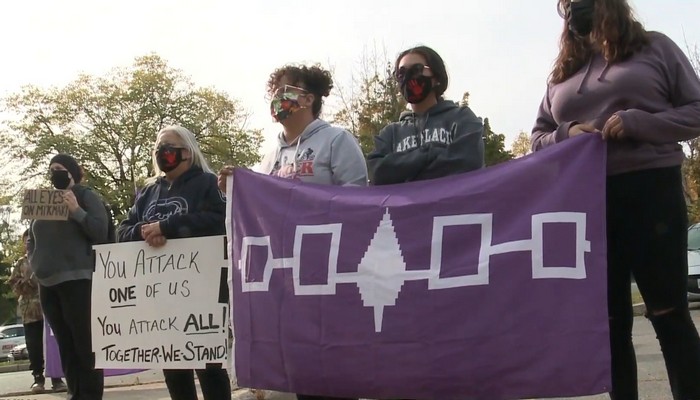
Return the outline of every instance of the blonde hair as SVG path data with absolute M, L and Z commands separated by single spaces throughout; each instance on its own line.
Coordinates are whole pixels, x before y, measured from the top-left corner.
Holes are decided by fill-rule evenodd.
M 183 142 L 183 147 L 187 149 L 190 152 L 191 156 L 190 160 L 191 164 L 200 167 L 205 173 L 214 173 L 208 164 L 198 144 L 196 137 L 190 130 L 178 125 L 173 125 L 163 128 L 158 134 L 156 140 L 154 143 L 154 149 L 152 157 L 153 167 L 157 177 L 164 174 L 158 166 L 155 153 L 157 150 L 160 136 L 167 132 L 172 132 L 178 135 Z

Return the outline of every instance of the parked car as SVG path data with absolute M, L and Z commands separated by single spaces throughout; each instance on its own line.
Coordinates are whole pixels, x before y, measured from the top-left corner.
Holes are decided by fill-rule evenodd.
M 10 355 L 11 359 L 16 360 L 21 360 L 28 359 L 29 357 L 26 343 L 14 347 L 11 351 Z
M 20 324 L 0 326 L 0 361 L 9 360 L 12 349 L 19 345 L 25 344 L 25 334 L 23 325 Z
M 700 301 L 700 223 L 691 226 L 688 230 L 688 300 L 695 302 Z

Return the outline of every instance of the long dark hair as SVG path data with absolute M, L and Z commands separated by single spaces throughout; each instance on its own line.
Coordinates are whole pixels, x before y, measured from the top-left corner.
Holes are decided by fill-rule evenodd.
M 406 50 L 400 53 L 397 58 L 394 65 L 394 76 L 398 72 L 399 64 L 402 58 L 408 54 L 418 54 L 424 57 L 433 74 L 434 77 L 440 84 L 434 88 L 435 93 L 437 97 L 441 97 L 448 87 L 449 80 L 444 61 L 436 51 L 426 46 L 418 46 Z
M 560 50 L 550 77 L 550 82 L 556 84 L 565 81 L 583 66 L 593 53 L 592 41 L 600 49 L 607 62 L 612 64 L 626 59 L 649 43 L 647 33 L 643 26 L 636 18 L 627 0 L 594 0 L 593 28 L 590 37 L 580 37 L 570 32 L 565 22 L 560 42 Z M 560 9 L 567 9 L 571 0 L 558 0 Z

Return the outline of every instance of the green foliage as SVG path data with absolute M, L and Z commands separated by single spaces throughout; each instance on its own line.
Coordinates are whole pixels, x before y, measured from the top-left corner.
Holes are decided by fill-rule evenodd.
M 381 62 L 375 58 L 369 62 L 371 66 L 360 73 L 361 77 L 356 84 L 360 89 L 351 95 L 341 94 L 343 106 L 334 116 L 334 122 L 344 127 L 354 134 L 358 139 L 363 152 L 366 155 L 374 148 L 374 136 L 378 134 L 382 128 L 391 123 L 399 120 L 401 112 L 406 110 L 406 102 L 399 93 L 398 82 L 392 77 L 392 67 L 390 62 Z
M 490 166 L 513 159 L 513 155 L 505 149 L 505 135 L 493 132 L 490 126 L 489 118 L 484 118 L 484 134 L 485 158 L 486 166 Z
M 20 238 L 21 232 L 18 234 L 14 228 L 16 226 L 14 222 L 9 208 L 5 205 L 1 205 L 0 208 L 0 325 L 8 323 L 14 323 L 16 320 L 17 300 L 10 287 L 7 283 L 12 267 L 16 261 L 23 253 L 23 249 Z
M 191 80 L 180 71 L 172 68 L 156 54 L 137 58 L 129 68 L 118 68 L 101 77 L 81 75 L 73 82 L 62 88 L 43 89 L 33 86 L 24 87 L 20 92 L 5 99 L 6 110 L 20 117 L 7 123 L 10 129 L 2 134 L 1 139 L 12 146 L 12 156 L 29 162 L 28 168 L 21 172 L 26 178 L 45 175 L 50 157 L 58 151 L 73 155 L 86 169 L 86 182 L 104 196 L 115 212 L 117 219 L 121 219 L 133 203 L 135 193 L 146 178 L 154 174 L 152 163 L 153 144 L 158 131 L 167 125 L 178 124 L 186 127 L 195 133 L 202 149 L 214 170 L 225 164 L 249 166 L 258 161 L 258 150 L 262 142 L 261 131 L 246 129 L 246 115 L 239 103 L 226 94 L 213 89 L 196 87 Z

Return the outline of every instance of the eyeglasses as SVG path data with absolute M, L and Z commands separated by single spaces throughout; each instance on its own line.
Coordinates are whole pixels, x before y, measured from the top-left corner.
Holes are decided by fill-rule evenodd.
M 295 93 L 295 91 L 299 91 L 303 93 L 300 94 L 306 94 L 309 92 L 306 89 L 292 85 L 285 85 L 281 87 L 266 95 L 266 101 L 270 101 L 274 98 L 281 98 L 284 94 L 289 93 Z
M 417 63 L 408 67 L 404 66 L 400 67 L 395 73 L 395 79 L 398 81 L 402 81 L 408 76 L 412 77 L 414 76 L 423 74 L 425 69 L 430 69 L 430 67 L 421 63 Z
M 154 154 L 158 153 L 159 151 L 168 152 L 173 152 L 179 149 L 185 149 L 185 147 L 178 146 L 167 143 L 160 143 L 156 148 L 153 152 L 154 152 Z

